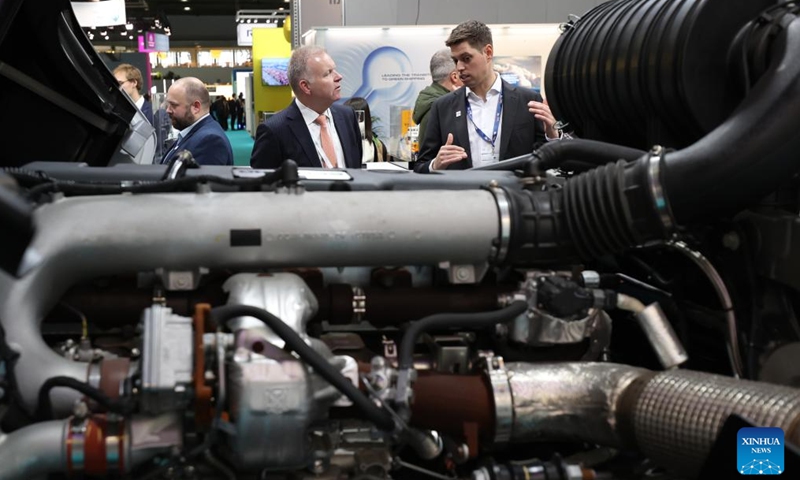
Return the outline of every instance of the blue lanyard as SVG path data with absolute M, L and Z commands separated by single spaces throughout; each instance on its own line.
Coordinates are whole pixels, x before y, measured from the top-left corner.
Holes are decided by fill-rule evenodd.
M 503 96 L 501 91 L 498 102 L 492 136 L 491 139 L 482 131 L 474 121 L 471 107 L 468 96 L 466 98 L 466 108 L 469 120 L 473 125 L 478 135 L 485 141 L 491 145 L 493 150 L 494 150 L 500 124 L 503 105 Z

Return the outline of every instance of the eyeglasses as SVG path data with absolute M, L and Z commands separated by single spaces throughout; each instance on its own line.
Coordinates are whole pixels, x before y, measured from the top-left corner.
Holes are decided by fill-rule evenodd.
M 127 79 L 129 80 L 118 80 L 119 87 L 120 86 L 121 86 L 130 81 L 132 80 Z

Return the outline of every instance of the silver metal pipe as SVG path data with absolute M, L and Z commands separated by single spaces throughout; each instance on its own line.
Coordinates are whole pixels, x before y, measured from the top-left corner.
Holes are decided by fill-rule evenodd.
M 39 388 L 46 379 L 60 374 L 86 381 L 88 364 L 64 359 L 51 351 L 41 338 L 40 323 L 68 288 L 79 281 L 99 276 L 165 269 L 186 270 L 198 267 L 248 269 L 295 267 L 418 265 L 422 264 L 481 265 L 493 255 L 492 245 L 501 230 L 496 200 L 489 191 L 403 191 L 381 192 L 307 192 L 300 194 L 267 192 L 147 194 L 65 198 L 35 210 L 36 236 L 30 248 L 41 256 L 42 261 L 19 281 L 0 272 L 0 317 L 9 344 L 20 354 L 14 369 L 25 408 L 35 410 Z M 54 413 L 66 417 L 79 394 L 59 387 L 52 394 Z M 456 248 L 453 232 L 458 232 Z
M 543 440 L 586 441 L 609 446 L 622 446 L 622 440 L 617 432 L 619 400 L 628 387 L 635 381 L 650 371 L 625 365 L 605 363 L 564 363 L 552 364 L 507 363 L 506 367 L 513 400 L 513 424 L 511 436 L 511 442 Z
M 648 370 L 619 364 L 585 363 L 533 364 L 511 363 L 506 365 L 513 399 L 514 417 L 512 441 L 563 440 L 590 442 L 613 447 L 635 447 L 657 463 L 680 475 L 692 478 L 698 474 L 729 415 L 738 415 L 755 425 L 783 428 L 787 442 L 800 446 L 800 389 L 688 370 L 673 370 L 655 373 Z
M 0 480 L 27 479 L 56 472 L 65 472 L 67 468 L 66 447 L 66 436 L 68 429 L 68 420 L 58 420 L 33 424 L 8 434 L 0 434 Z

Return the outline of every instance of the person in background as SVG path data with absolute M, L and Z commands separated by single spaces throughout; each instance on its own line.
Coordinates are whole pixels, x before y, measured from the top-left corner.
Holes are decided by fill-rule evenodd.
M 368 103 L 363 97 L 352 97 L 343 103 L 352 108 L 354 111 L 363 113 L 363 123 L 359 118 L 359 128 L 361 133 L 363 154 L 362 155 L 362 163 L 388 161 L 388 156 L 386 147 L 372 129 L 372 124 L 371 115 Z
M 220 95 L 216 99 L 213 103 L 210 108 L 210 113 L 212 116 L 219 124 L 222 129 L 228 131 L 228 124 L 229 108 L 225 97 Z
M 216 122 L 209 114 L 210 104 L 210 97 L 206 86 L 198 79 L 194 77 L 185 77 L 177 80 L 170 86 L 166 97 L 167 107 L 166 111 L 170 118 L 174 127 L 179 131 L 178 138 L 164 156 L 161 163 L 166 164 L 180 151 L 187 150 L 191 153 L 197 163 L 201 165 L 233 165 L 233 153 L 231 145 L 220 124 Z
M 238 129 L 237 125 L 239 104 L 234 95 L 232 95 L 230 99 L 227 100 L 229 113 L 230 117 L 230 124 L 231 130 L 236 130 Z
M 258 126 L 250 161 L 251 167 L 276 169 L 287 159 L 293 160 L 301 167 L 344 168 L 360 168 L 362 157 L 362 143 L 355 112 L 350 107 L 334 104 L 341 96 L 341 75 L 337 72 L 334 61 L 322 47 L 310 45 L 299 47 L 293 51 L 288 68 L 288 80 L 296 98 L 289 106 L 269 118 Z
M 143 85 L 143 78 L 140 70 L 136 67 L 127 63 L 122 63 L 115 68 L 112 73 L 117 80 L 121 89 L 126 92 L 137 107 L 145 116 L 150 124 L 153 125 L 154 121 L 152 105 L 140 92 Z
M 445 48 L 438 51 L 431 57 L 430 64 L 430 71 L 432 79 L 432 83 L 421 91 L 416 100 L 412 117 L 414 121 L 419 127 L 418 139 L 421 142 L 424 137 L 425 129 L 427 125 L 427 115 L 434 101 L 444 95 L 455 90 L 463 85 L 450 53 L 450 49 Z
M 245 129 L 246 125 L 245 116 L 246 110 L 246 106 L 244 96 L 242 92 L 240 92 L 237 100 L 239 104 L 238 117 L 238 125 L 239 129 Z
M 420 147 L 419 159 L 414 166 L 415 171 L 421 173 L 446 169 L 464 169 L 497 163 L 502 160 L 528 154 L 545 142 L 558 139 L 560 134 L 555 127 L 556 120 L 541 95 L 529 89 L 517 88 L 505 82 L 493 68 L 494 55 L 491 30 L 482 22 L 471 20 L 460 24 L 454 28 L 445 43 L 449 48 L 464 87 L 439 97 L 432 105 L 425 134 Z

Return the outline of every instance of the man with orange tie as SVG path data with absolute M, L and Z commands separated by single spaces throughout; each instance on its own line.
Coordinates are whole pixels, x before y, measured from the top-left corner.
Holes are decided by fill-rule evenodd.
M 294 160 L 301 167 L 336 168 L 360 168 L 362 156 L 361 136 L 354 109 L 334 104 L 341 96 L 341 76 L 336 70 L 335 63 L 323 48 L 316 46 L 303 46 L 293 51 L 288 68 L 288 80 L 296 98 L 290 105 L 258 126 L 250 161 L 252 168 L 275 169 L 288 159 Z

